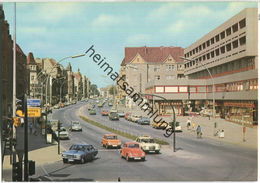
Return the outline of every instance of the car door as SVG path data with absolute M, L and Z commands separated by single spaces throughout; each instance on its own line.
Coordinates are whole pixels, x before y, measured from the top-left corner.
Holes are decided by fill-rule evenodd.
M 102 145 L 105 145 L 106 143 L 106 136 L 103 136 L 102 140 L 101 144 L 102 142 Z

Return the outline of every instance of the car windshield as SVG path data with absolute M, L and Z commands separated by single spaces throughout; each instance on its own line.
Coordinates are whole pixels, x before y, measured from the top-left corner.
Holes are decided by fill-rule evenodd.
M 65 128 L 61 128 L 60 132 L 61 131 L 66 131 L 66 129 Z
M 143 120 L 148 120 L 149 122 L 149 118 L 144 117 L 144 118 L 141 119 Z
M 148 143 L 155 143 L 154 139 L 141 139 L 141 142 Z
M 117 136 L 107 136 L 107 139 L 112 139 L 110 140 L 114 139 L 117 139 Z
M 139 144 L 128 144 L 128 147 L 131 148 L 139 148 Z
M 71 150 L 84 151 L 85 149 L 86 148 L 82 145 L 73 145 L 70 147 L 70 151 Z
M 77 122 L 73 122 L 73 125 L 79 125 L 81 123 Z

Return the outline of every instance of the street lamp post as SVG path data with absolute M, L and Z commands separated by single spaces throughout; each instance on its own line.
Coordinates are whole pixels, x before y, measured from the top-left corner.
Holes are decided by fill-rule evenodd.
M 200 62 L 202 61 L 198 62 L 202 65 L 200 66 L 203 66 L 207 71 L 208 72 L 212 82 L 212 90 L 213 106 L 213 118 L 215 121 L 215 86 L 214 79 L 211 73 L 207 67 L 203 64 Z M 189 59 L 184 57 L 180 57 L 181 59 L 189 61 L 190 62 L 195 61 L 197 60 Z M 213 135 L 217 134 L 216 133 L 215 134 L 217 126 L 217 122 L 215 122 L 214 125 L 215 132 L 214 130 Z
M 175 111 L 173 106 L 170 102 L 171 109 L 172 107 L 173 115 L 173 120 L 172 124 L 173 130 L 173 151 L 176 152 L 176 133 L 175 135 L 176 120 Z M 161 96 L 153 94 L 147 94 L 139 93 L 143 96 L 144 94 L 144 96 L 148 96 L 157 97 L 162 99 L 166 101 L 167 102 L 169 101 L 165 98 Z

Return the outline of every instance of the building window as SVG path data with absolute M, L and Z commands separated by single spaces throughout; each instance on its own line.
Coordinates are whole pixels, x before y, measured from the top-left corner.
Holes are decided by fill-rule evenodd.
M 214 38 L 215 37 L 211 38 L 211 44 L 214 44 Z
M 230 43 L 226 45 L 226 48 L 227 52 L 231 50 L 231 43 Z
M 207 54 L 207 59 L 210 59 L 210 53 Z
M 240 21 L 239 24 L 240 29 L 244 28 L 246 25 L 246 19 L 244 19 Z
M 220 55 L 219 54 L 219 48 L 215 50 L 216 56 Z
M 158 72 L 160 70 L 160 66 L 156 66 L 155 64 L 154 68 L 154 72 Z
M 210 45 L 210 40 L 209 39 L 206 43 L 208 48 Z
M 219 38 L 219 34 L 215 36 L 216 41 L 217 43 L 220 39 Z
M 155 75 L 155 80 L 160 80 L 160 75 Z
M 229 36 L 231 33 L 231 28 L 228 28 L 226 31 L 226 35 Z
M 187 92 L 188 90 L 187 91 L 187 86 L 179 86 L 179 92 Z
M 225 31 L 224 31 L 220 33 L 221 39 L 224 39 L 225 37 Z
M 232 42 L 233 48 L 233 49 L 238 47 L 238 40 L 236 40 Z
M 222 46 L 220 49 L 222 54 L 225 53 L 225 46 Z
M 175 70 L 174 69 L 174 65 L 166 65 L 166 70 L 169 71 Z
M 203 56 L 203 60 L 206 60 L 206 56 L 204 54 Z
M 238 24 L 237 23 L 232 26 L 233 33 L 237 32 L 238 30 Z
M 200 52 L 202 48 L 200 44 L 199 49 Z
M 239 39 L 240 45 L 241 46 L 245 44 L 246 44 L 246 37 L 245 36 Z
M 206 43 L 202 43 L 204 44 L 202 45 L 204 50 L 206 47 Z
M 214 58 L 214 51 L 212 51 L 211 54 L 211 58 Z

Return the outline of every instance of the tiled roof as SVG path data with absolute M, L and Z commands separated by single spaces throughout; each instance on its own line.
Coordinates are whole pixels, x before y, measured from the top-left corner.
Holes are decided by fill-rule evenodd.
M 184 55 L 184 49 L 180 47 L 126 47 L 125 50 L 125 57 L 122 62 L 121 65 L 123 65 L 131 62 L 138 53 L 146 62 L 158 63 L 163 62 L 164 62 L 169 55 L 170 55 L 178 62 L 182 62 L 182 61 L 179 57 Z

